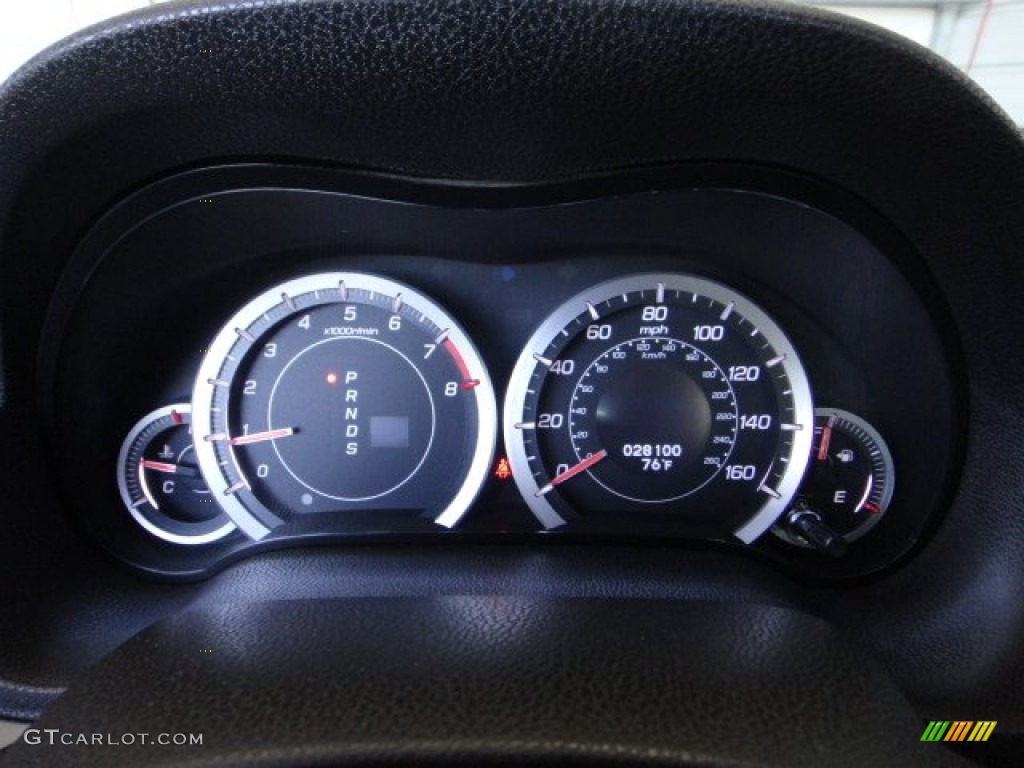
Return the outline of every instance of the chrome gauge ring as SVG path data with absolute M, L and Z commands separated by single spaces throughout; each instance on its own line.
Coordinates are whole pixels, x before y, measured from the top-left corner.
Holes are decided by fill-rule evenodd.
M 539 521 L 547 528 L 558 527 L 571 518 L 660 516 L 705 537 L 733 535 L 746 543 L 754 541 L 786 510 L 806 469 L 815 423 L 809 383 L 796 350 L 777 324 L 747 297 L 721 283 L 687 274 L 642 274 L 615 279 L 590 288 L 567 301 L 543 322 L 519 357 L 508 388 L 503 418 L 507 452 L 518 487 Z
M 450 528 L 467 511 L 486 477 L 496 440 L 496 407 L 490 379 L 477 351 L 459 325 L 437 304 L 407 285 L 368 274 L 333 272 L 299 278 L 271 288 L 241 308 L 216 336 L 199 370 L 193 394 L 196 453 L 213 495 L 242 531 L 257 540 L 290 521 L 302 521 L 305 530 L 317 530 L 315 521 L 350 514 L 409 514 L 427 517 Z
M 215 502 L 198 468 L 191 433 L 191 407 L 183 403 L 160 408 L 143 417 L 132 427 L 122 444 L 117 463 L 117 482 L 122 501 L 135 522 L 151 535 L 174 544 L 196 546 L 218 541 L 236 529 L 235 525 Z

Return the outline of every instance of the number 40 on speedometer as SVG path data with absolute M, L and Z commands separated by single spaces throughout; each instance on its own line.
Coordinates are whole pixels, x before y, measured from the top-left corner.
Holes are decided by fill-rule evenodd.
M 540 523 L 551 529 L 575 518 L 663 519 L 702 535 L 734 535 L 748 544 L 770 527 L 791 501 L 806 467 L 813 431 L 813 405 L 806 375 L 792 344 L 768 315 L 743 295 L 722 284 L 687 274 L 656 274 L 625 277 L 598 285 L 569 300 L 544 321 L 519 357 L 508 389 L 504 417 L 506 446 L 517 484 Z

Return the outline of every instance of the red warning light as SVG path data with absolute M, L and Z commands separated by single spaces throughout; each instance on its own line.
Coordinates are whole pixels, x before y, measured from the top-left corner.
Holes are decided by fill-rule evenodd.
M 332 371 L 326 375 L 326 379 L 327 383 L 332 385 L 337 383 L 338 379 L 338 375 Z
M 512 475 L 509 463 L 507 458 L 503 457 L 498 460 L 494 473 L 494 476 L 500 480 L 508 480 Z

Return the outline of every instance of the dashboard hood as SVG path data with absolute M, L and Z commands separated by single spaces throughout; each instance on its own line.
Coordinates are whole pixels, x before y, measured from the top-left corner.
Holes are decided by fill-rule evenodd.
M 920 47 L 865 24 L 816 10 L 769 2 L 526 0 L 519 2 L 300 0 L 296 2 L 170 2 L 90 28 L 39 54 L 0 88 L 0 510 L 5 587 L 0 599 L 0 716 L 68 732 L 198 730 L 223 734 L 205 746 L 168 752 L 16 745 L 0 754 L 0 765 L 235 764 L 444 764 L 789 765 L 1019 765 L 1024 752 L 1024 323 L 1024 142 L 1018 129 L 969 79 Z M 290 165 L 374 178 L 378 191 L 418 189 L 438 204 L 467 210 L 552 204 L 617 192 L 609 178 L 664 179 L 729 166 L 732 189 L 747 190 L 746 178 L 797 178 L 841 193 L 886 222 L 915 257 L 905 279 L 941 306 L 964 405 L 956 417 L 961 460 L 942 511 L 908 556 L 880 574 L 836 585 L 792 579 L 764 562 L 714 550 L 605 541 L 599 545 L 342 545 L 264 552 L 198 584 L 151 583 L 102 553 L 68 514 L 75 494 L 61 484 L 40 361 L 49 307 L 82 239 L 116 205 L 176 174 L 247 165 Z M 919 741 L 929 720 L 999 721 L 992 742 L 952 749 Z M 787 181 L 758 192 L 799 200 Z

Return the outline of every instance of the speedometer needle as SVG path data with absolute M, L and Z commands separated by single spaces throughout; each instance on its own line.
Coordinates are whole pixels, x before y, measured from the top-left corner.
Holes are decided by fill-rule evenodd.
M 601 450 L 585 459 L 561 473 L 554 478 L 537 492 L 535 496 L 542 496 L 549 492 L 556 486 L 580 473 L 585 471 L 602 460 L 607 457 L 607 450 Z
M 289 427 L 244 435 L 230 438 L 229 443 L 233 446 L 251 444 L 293 435 L 297 431 L 293 428 Z

